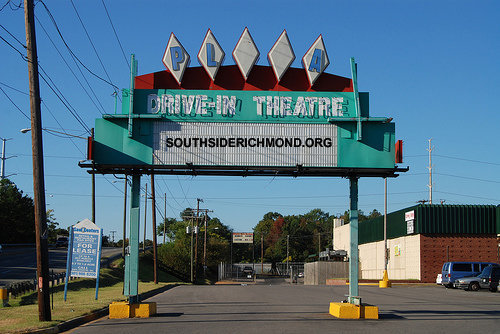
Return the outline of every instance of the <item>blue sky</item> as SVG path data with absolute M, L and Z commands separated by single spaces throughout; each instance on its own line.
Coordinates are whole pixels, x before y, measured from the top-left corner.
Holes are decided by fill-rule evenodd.
M 156 1 L 104 1 L 126 56 L 134 52 L 139 62 L 139 75 L 164 70 L 162 58 L 169 34 L 173 31 L 191 56 L 191 66 L 199 66 L 196 56 L 207 29 L 211 29 L 226 53 L 225 65 L 235 64 L 230 55 L 244 28 L 248 27 L 261 54 L 258 64 L 267 65 L 267 54 L 282 30 L 286 29 L 297 58 L 292 66 L 301 68 L 300 59 L 320 33 L 323 37 L 331 63 L 325 72 L 350 77 L 349 57 L 355 57 L 358 64 L 359 89 L 370 93 L 370 115 L 393 117 L 396 124 L 396 138 L 404 140 L 404 166 L 410 166 L 409 172 L 389 182 L 389 212 L 409 206 L 428 198 L 428 139 L 433 138 L 434 202 L 442 200 L 447 204 L 498 204 L 500 179 L 499 120 L 500 107 L 496 97 L 500 86 L 500 26 L 498 1 L 334 1 L 316 2 L 290 1 L 200 1 L 178 2 Z M 176 217 L 183 208 L 196 206 L 196 198 L 205 199 L 202 205 L 236 231 L 250 231 L 266 212 L 277 211 L 284 215 L 305 213 L 314 208 L 320 208 L 331 214 L 343 213 L 348 207 L 348 180 L 339 178 L 320 179 L 156 176 L 157 201 L 163 216 L 163 194 L 167 193 L 167 216 Z M 129 87 L 129 70 L 101 1 L 72 0 L 103 64 L 99 61 L 70 1 L 46 1 L 47 5 L 72 52 L 92 71 L 122 89 Z M 54 82 L 74 112 L 79 115 L 88 129 L 104 113 L 114 113 L 113 88 L 75 65 L 42 4 L 38 2 L 35 9 L 39 61 L 48 78 Z M 31 125 L 21 111 L 29 116 L 27 63 L 6 41 L 0 40 L 0 87 L 16 105 L 0 90 L 0 138 L 13 138 L 6 143 L 6 156 L 17 156 L 6 160 L 6 173 L 25 193 L 32 194 L 31 136 L 18 131 Z M 60 138 L 45 132 L 44 143 L 47 209 L 52 209 L 61 226 L 66 227 L 91 216 L 91 177 L 76 164 L 85 158 L 86 146 L 85 140 Z M 97 205 L 96 222 L 108 234 L 113 230 L 117 231 L 115 239 L 120 239 L 123 210 L 123 183 L 112 176 L 97 176 Z M 85 130 L 41 79 L 43 127 L 85 136 Z M 26 53 L 15 38 L 25 45 L 24 13 L 22 9 L 15 10 L 20 0 L 14 0 L 0 11 L 0 36 L 21 52 Z M 366 212 L 376 209 L 383 211 L 383 179 L 360 179 L 360 208 Z M 147 213 L 149 236 L 151 212 L 149 206 Z M 147 182 L 149 188 L 149 177 L 143 177 L 142 186 Z M 1 9 L 8 0 L 0 0 Z

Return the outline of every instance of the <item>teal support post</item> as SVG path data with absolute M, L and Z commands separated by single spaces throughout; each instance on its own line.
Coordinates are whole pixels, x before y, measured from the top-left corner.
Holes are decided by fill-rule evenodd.
M 353 57 L 350 59 L 351 67 L 352 81 L 353 85 L 354 99 L 354 103 L 357 121 L 357 140 L 360 141 L 362 140 L 362 133 L 361 112 L 359 94 L 358 88 L 357 77 L 357 63 L 356 65 L 355 60 Z
M 359 305 L 361 304 L 361 298 L 359 297 L 358 282 L 358 273 L 359 269 L 358 265 L 359 261 L 358 246 L 358 178 L 354 176 L 349 178 L 350 190 L 350 238 L 349 261 L 349 293 L 348 302 L 352 304 Z
M 126 262 L 125 272 L 125 285 L 126 289 L 125 294 L 128 294 L 130 303 L 139 303 L 138 288 L 139 258 L 139 236 L 140 214 L 140 175 L 133 175 L 132 179 L 130 207 L 130 221 L 129 244 L 129 251 L 128 258 Z
M 129 109 L 128 130 L 128 137 L 131 138 L 133 137 L 133 110 L 134 96 L 135 82 L 135 78 L 137 74 L 137 61 L 135 60 L 135 56 L 133 53 L 131 56 L 130 83 L 130 90 L 129 95 L 130 93 L 129 104 Z

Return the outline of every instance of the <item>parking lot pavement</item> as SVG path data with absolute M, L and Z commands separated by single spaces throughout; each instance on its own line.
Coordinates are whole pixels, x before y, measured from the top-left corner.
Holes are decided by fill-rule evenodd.
M 102 319 L 71 331 L 75 333 L 172 333 L 323 333 L 329 332 L 342 333 L 350 332 L 391 333 L 493 333 L 500 331 L 500 293 L 492 293 L 488 291 L 474 292 L 450 289 L 438 286 L 401 286 L 388 289 L 382 289 L 372 286 L 360 286 L 360 294 L 365 302 L 379 307 L 380 320 L 350 320 L 336 319 L 328 314 L 329 303 L 343 300 L 348 291 L 346 286 L 260 285 L 223 285 L 219 286 L 179 286 L 147 300 L 157 302 L 158 316 L 145 319 Z

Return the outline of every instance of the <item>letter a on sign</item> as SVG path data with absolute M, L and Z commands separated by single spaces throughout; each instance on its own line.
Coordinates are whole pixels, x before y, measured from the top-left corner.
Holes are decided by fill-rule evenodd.
M 321 34 L 312 45 L 306 53 L 302 59 L 304 69 L 306 70 L 307 76 L 311 87 L 317 79 L 326 68 L 329 64 L 329 59 L 327 55 L 325 46 Z
M 163 58 L 163 63 L 165 66 L 171 73 L 179 84 L 180 86 L 182 79 L 185 70 L 189 65 L 190 57 L 189 55 L 178 40 L 173 33 L 171 33 Z

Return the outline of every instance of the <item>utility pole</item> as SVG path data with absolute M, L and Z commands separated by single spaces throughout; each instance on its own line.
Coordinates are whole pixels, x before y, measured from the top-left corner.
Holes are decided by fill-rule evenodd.
M 155 190 L 154 173 L 152 173 L 151 176 L 151 182 L 152 204 L 152 221 L 153 243 L 153 262 L 154 271 L 153 269 L 154 277 L 154 283 L 158 285 L 157 260 L 157 247 L 156 226 L 156 211 Z
M 191 215 L 191 235 L 190 254 L 190 280 L 192 284 L 194 282 L 193 269 L 193 232 L 193 218 Z
M 205 279 L 206 275 L 206 257 L 207 239 L 207 213 L 205 213 L 204 220 L 204 229 L 205 227 L 204 234 L 204 243 L 203 260 L 203 276 Z
M 114 231 L 110 231 L 110 232 L 112 236 L 112 242 L 114 245 L 115 235 L 116 231 L 112 230 Z
M 432 204 L 432 158 L 431 153 L 433 149 L 431 145 L 432 138 L 427 141 L 429 141 L 429 145 L 427 150 L 429 153 L 429 164 L 428 168 L 429 172 L 429 185 L 428 183 L 429 191 L 429 204 Z
M 289 273 L 289 239 L 290 235 L 287 235 L 287 262 L 286 260 L 287 266 L 287 273 Z
M 167 214 L 167 206 L 166 197 L 166 193 L 164 193 L 164 216 L 163 233 L 163 244 L 165 244 L 166 232 Z
M 126 226 L 127 206 L 127 190 L 128 182 L 127 175 L 125 175 L 124 184 L 124 202 L 123 221 L 123 234 L 122 251 L 122 255 L 123 259 L 125 259 L 126 241 Z
M 25 23 L 26 29 L 27 58 L 29 77 L 30 105 L 31 120 L 33 173 L 35 220 L 36 244 L 37 271 L 38 281 L 38 299 L 39 321 L 51 321 L 50 297 L 49 292 L 49 272 L 47 234 L 45 193 L 43 155 L 41 113 L 40 104 L 41 100 L 40 98 L 38 64 L 35 29 L 34 18 L 34 5 L 33 0 L 24 0 Z
M 198 219 L 199 215 L 200 212 L 205 214 L 205 219 L 205 224 L 204 222 L 205 228 L 205 236 L 203 262 L 203 264 L 204 268 L 206 264 L 206 253 L 207 223 L 207 216 L 208 212 L 213 212 L 212 210 L 206 209 L 201 209 L 197 206 L 197 213 L 196 215 L 184 216 L 181 218 L 186 219 L 191 219 L 191 230 L 193 230 L 194 219 Z M 192 244 L 191 249 L 193 248 L 193 236 L 192 234 L 191 246 Z M 194 212 L 194 209 L 189 209 L 193 212 Z M 195 263 L 197 260 L 195 256 L 195 258 Z M 198 234 L 196 238 L 198 239 Z
M 195 266 L 196 272 L 197 274 L 198 269 L 197 258 L 198 241 L 199 229 L 198 230 L 199 222 L 199 211 L 200 211 L 199 207 L 199 203 L 202 202 L 203 202 L 203 200 L 199 198 L 197 198 L 197 203 L 196 222 L 196 226 L 195 230 L 196 234 L 195 253 Z M 194 275 L 197 276 L 196 274 Z
M 5 147 L 6 141 L 11 140 L 11 138 L 6 139 L 0 137 L 3 143 L 2 144 L 2 149 L 1 164 L 0 179 L 4 179 L 5 177 L 5 160 L 6 160 L 12 157 L 5 157 Z
M 263 274 L 263 253 L 264 255 L 263 246 L 263 234 L 261 234 L 261 274 Z
M 321 241 L 321 234 L 322 233 L 318 232 L 318 261 L 320 261 L 320 257 Z
M 148 195 L 147 188 L 147 182 L 145 185 L 145 196 L 144 213 L 144 229 L 143 246 L 143 252 L 145 251 L 146 233 L 146 222 L 147 214 L 146 216 L 147 210 L 147 199 Z

